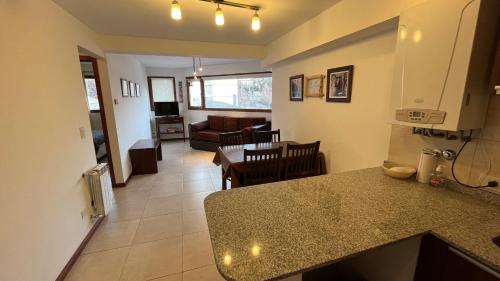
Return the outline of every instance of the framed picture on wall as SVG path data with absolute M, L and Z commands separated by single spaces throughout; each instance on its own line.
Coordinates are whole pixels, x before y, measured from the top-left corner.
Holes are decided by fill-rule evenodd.
M 140 91 L 140 86 L 137 82 L 135 85 L 135 95 L 136 97 L 140 97 L 141 96 Z
M 351 98 L 353 78 L 353 74 L 354 66 L 350 65 L 336 68 L 328 69 L 327 74 L 327 91 L 326 102 L 351 102 Z
M 134 97 L 135 95 L 135 83 L 131 81 L 129 82 L 130 96 L 130 97 Z
M 179 103 L 183 103 L 183 88 L 182 81 L 178 81 L 178 101 Z
M 128 97 L 129 95 L 129 85 L 128 81 L 124 79 L 120 79 L 121 84 L 122 96 L 124 97 Z
M 298 75 L 290 77 L 289 80 L 289 87 L 290 101 L 303 101 L 304 93 L 304 75 L 302 74 L 303 75 Z
M 323 89 L 324 75 L 320 74 L 312 76 L 310 76 L 306 77 L 305 82 L 305 96 L 308 97 L 318 97 L 320 98 L 324 96 L 323 91 L 324 93 Z

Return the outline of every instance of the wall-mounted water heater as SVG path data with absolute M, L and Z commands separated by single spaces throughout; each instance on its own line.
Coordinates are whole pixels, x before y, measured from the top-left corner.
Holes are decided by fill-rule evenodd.
M 403 12 L 400 16 L 391 103 L 391 123 L 410 126 L 451 131 L 478 129 L 483 127 L 490 93 L 493 89 L 488 89 L 500 14 L 500 0 L 429 0 Z

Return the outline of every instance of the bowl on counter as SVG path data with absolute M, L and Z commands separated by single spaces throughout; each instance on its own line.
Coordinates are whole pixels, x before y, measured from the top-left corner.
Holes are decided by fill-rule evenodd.
M 401 166 L 395 163 L 390 162 L 386 162 L 382 165 L 382 169 L 383 169 L 385 174 L 394 178 L 402 179 L 406 179 L 412 177 L 417 171 L 414 167 Z

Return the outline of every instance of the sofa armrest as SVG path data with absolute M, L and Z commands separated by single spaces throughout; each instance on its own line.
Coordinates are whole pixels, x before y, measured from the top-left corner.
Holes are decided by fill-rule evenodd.
M 207 121 L 201 121 L 203 122 L 198 122 L 189 124 L 190 130 L 192 132 L 196 132 L 204 130 L 209 129 L 209 122 Z
M 242 129 L 241 131 L 242 131 L 244 137 L 251 137 L 254 131 L 268 130 L 267 129 L 267 124 L 260 124 L 258 125 L 250 126 Z

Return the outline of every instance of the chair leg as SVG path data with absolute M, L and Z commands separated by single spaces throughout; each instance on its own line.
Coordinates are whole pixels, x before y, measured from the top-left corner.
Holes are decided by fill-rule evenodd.
M 221 168 L 222 174 L 221 172 L 222 186 L 222 190 L 226 190 L 227 188 L 227 181 L 225 177 L 225 172 L 224 168 Z

